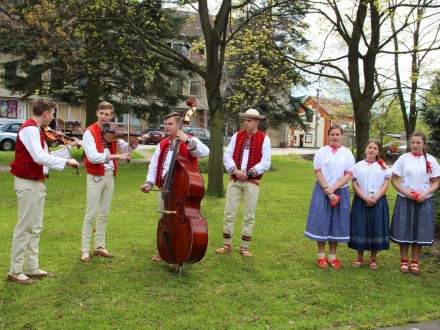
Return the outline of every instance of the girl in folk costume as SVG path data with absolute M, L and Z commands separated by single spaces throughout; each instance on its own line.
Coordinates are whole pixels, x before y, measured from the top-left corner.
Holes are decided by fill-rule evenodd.
M 349 234 L 350 210 L 350 199 L 348 183 L 352 175 L 355 162 L 354 158 L 350 150 L 341 145 L 343 133 L 341 126 L 337 125 L 332 125 L 328 131 L 330 144 L 319 149 L 315 155 L 313 164 L 317 181 L 316 181 L 311 201 L 305 234 L 305 236 L 313 240 L 317 241 L 318 251 L 318 266 L 323 269 L 327 268 L 329 263 L 333 269 L 339 269 L 342 263 L 336 258 L 337 242 L 348 242 L 350 238 Z M 325 243 L 329 241 L 329 259 L 325 257 Z
M 168 170 L 174 153 L 173 148 L 176 137 L 180 139 L 179 154 L 190 161 L 196 169 L 198 166 L 198 158 L 209 156 L 209 148 L 205 145 L 197 138 L 186 134 L 179 130 L 179 126 L 180 114 L 177 112 L 173 112 L 165 116 L 164 125 L 164 130 L 168 137 L 164 139 L 158 144 L 150 162 L 145 183 L 140 188 L 142 192 L 148 193 L 153 189 L 154 185 L 161 188 Z M 159 210 L 164 210 L 164 203 L 160 190 L 158 193 L 158 204 Z M 161 257 L 157 254 L 152 257 L 152 261 L 162 261 Z M 143 138 L 144 139 L 148 138 L 146 134 Z
M 431 246 L 434 240 L 434 214 L 432 196 L 439 186 L 440 167 L 436 159 L 431 155 L 426 153 L 425 148 L 426 139 L 424 133 L 416 132 L 411 136 L 410 143 L 411 152 L 401 155 L 393 166 L 392 184 L 398 192 L 396 202 L 394 207 L 391 227 L 390 232 L 390 239 L 400 245 L 400 252 L 401 256 L 400 271 L 404 273 L 410 272 L 416 275 L 420 273 L 418 262 L 421 249 L 422 246 Z M 412 245 L 412 262 L 408 265 L 408 255 L 409 245 Z
M 351 211 L 350 224 L 350 241 L 347 246 L 358 251 L 358 255 L 352 266 L 360 267 L 363 263 L 364 250 L 371 250 L 371 256 L 368 266 L 372 269 L 377 269 L 376 257 L 379 250 L 384 250 L 389 249 L 388 231 L 389 223 L 389 209 L 386 194 L 392 172 L 380 157 L 381 150 L 381 146 L 378 141 L 370 140 L 366 146 L 365 152 L 366 158 L 355 165 L 353 176 L 353 188 L 355 192 Z

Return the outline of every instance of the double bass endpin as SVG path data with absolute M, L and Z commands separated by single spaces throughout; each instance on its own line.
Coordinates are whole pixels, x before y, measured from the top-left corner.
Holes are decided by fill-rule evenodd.
M 157 210 L 157 212 L 167 214 L 177 214 L 177 213 L 176 211 L 162 210 Z

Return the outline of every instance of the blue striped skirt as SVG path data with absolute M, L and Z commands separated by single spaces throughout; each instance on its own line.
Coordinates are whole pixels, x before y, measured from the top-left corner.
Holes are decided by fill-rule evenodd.
M 335 193 L 340 196 L 340 201 L 334 209 L 330 203 L 329 199 L 317 182 L 316 182 L 313 190 L 306 228 L 304 235 L 309 238 L 316 241 L 348 242 L 350 238 L 350 195 L 348 187 L 338 189 Z
M 397 197 L 393 212 L 390 234 L 390 239 L 397 243 L 410 244 L 414 243 L 423 246 L 429 246 L 433 244 L 434 238 L 434 215 L 433 202 L 432 198 L 427 199 L 425 202 L 421 203 L 397 195 Z
M 350 217 L 350 241 L 348 244 L 349 247 L 358 251 L 369 250 L 377 251 L 389 249 L 389 208 L 386 196 L 384 196 L 377 201 L 376 205 L 369 207 L 367 205 L 359 196 L 355 195 L 352 205 Z

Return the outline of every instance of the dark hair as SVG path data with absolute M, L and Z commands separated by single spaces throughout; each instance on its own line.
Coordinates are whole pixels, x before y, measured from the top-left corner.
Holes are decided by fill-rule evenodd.
M 379 164 L 383 170 L 386 170 L 387 168 L 381 156 L 383 151 L 381 143 L 377 140 L 373 139 L 371 139 L 366 143 L 365 148 L 365 149 L 367 148 L 369 144 L 374 144 L 378 147 L 379 153 L 378 151 L 378 155 L 376 155 L 376 160 Z
M 32 108 L 33 114 L 37 116 L 41 116 L 45 111 L 50 111 L 48 110 L 56 109 L 56 104 L 52 101 L 50 101 L 42 99 L 37 99 L 32 101 Z
M 420 137 L 423 141 L 424 144 L 423 149 L 423 153 L 425 160 L 427 174 L 432 172 L 430 163 L 427 159 L 426 148 L 425 149 L 426 143 L 426 136 L 423 132 L 417 131 L 413 133 L 412 133 L 410 137 L 411 138 L 416 137 Z
M 341 135 L 343 135 L 343 131 L 342 127 L 338 124 L 333 124 L 333 126 L 332 124 L 328 130 L 328 135 L 330 135 L 330 133 L 332 130 L 339 129 L 341 133 Z

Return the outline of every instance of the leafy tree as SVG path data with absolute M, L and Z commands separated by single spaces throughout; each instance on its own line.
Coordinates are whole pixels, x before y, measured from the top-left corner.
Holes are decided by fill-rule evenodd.
M 180 97 L 172 87 L 172 80 L 179 76 L 175 63 L 138 47 L 138 39 L 123 25 L 117 24 L 109 18 L 120 17 L 128 17 L 139 21 L 138 26 L 144 32 L 161 39 L 167 40 L 173 36 L 176 29 L 180 28 L 179 21 L 160 9 L 160 1 L 103 0 L 102 1 L 82 0 L 61 1 L 57 0 L 45 0 L 36 2 L 31 0 L 14 0 L 0 8 L 11 18 L 0 26 L 0 47 L 5 51 L 18 57 L 6 65 L 9 69 L 6 77 L 9 89 L 29 95 L 37 93 L 50 96 L 67 102 L 87 104 L 87 125 L 94 121 L 97 105 L 103 98 L 112 101 L 123 112 L 131 110 L 140 115 L 144 115 L 147 111 L 151 114 L 166 110 L 168 105 L 176 104 Z M 17 67 L 24 75 L 13 75 Z M 167 20 L 167 25 L 160 24 L 163 20 Z
M 403 122 L 400 106 L 397 99 L 393 97 L 389 102 L 379 109 L 372 113 L 372 118 L 370 131 L 370 135 L 377 138 L 382 145 L 386 140 L 386 134 L 400 134 L 404 131 L 404 127 Z
M 424 121 L 431 131 L 429 135 L 429 142 L 430 152 L 431 152 L 438 157 L 440 157 L 440 72 L 437 72 L 434 80 L 432 84 L 429 92 L 426 97 L 426 102 L 422 110 L 423 116 Z

